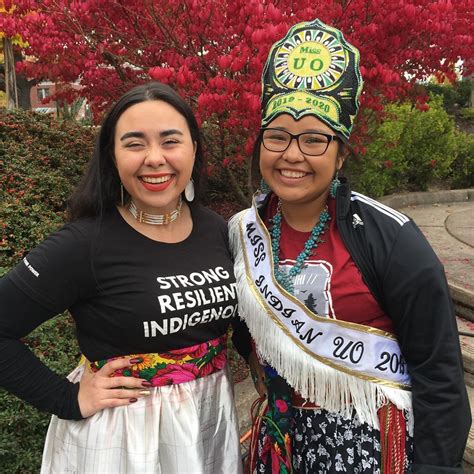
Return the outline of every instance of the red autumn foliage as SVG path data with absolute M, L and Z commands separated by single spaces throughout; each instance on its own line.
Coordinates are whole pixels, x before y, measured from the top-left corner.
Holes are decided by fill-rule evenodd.
M 406 97 L 415 81 L 430 74 L 453 78 L 453 64 L 463 58 L 465 74 L 473 71 L 473 0 L 298 0 L 265 1 L 261 0 L 86 0 L 16 0 L 14 13 L 0 18 L 0 30 L 10 34 L 19 33 L 30 44 L 25 54 L 34 59 L 18 64 L 18 70 L 30 77 L 67 83 L 78 81 L 82 87 L 81 91 L 64 90 L 61 94 L 71 101 L 78 93 L 87 98 L 97 119 L 109 104 L 132 85 L 152 78 L 173 85 L 194 107 L 201 122 L 207 124 L 210 132 L 209 150 L 217 161 L 235 165 L 248 156 L 259 122 L 260 75 L 271 44 L 282 37 L 290 26 L 298 22 L 318 18 L 342 30 L 348 40 L 361 50 L 361 70 L 366 84 L 361 104 L 376 111 L 382 109 L 383 104 Z

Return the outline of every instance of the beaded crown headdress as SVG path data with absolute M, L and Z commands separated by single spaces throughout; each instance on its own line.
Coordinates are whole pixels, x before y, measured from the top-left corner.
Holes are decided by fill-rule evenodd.
M 345 40 L 340 31 L 323 23 L 318 18 L 310 22 L 304 22 L 294 25 L 283 38 L 272 46 L 262 74 L 262 127 L 266 126 L 277 116 L 283 113 L 287 113 L 297 120 L 306 115 L 314 115 L 327 124 L 346 142 L 349 138 L 358 109 L 363 83 L 359 68 L 359 51 Z

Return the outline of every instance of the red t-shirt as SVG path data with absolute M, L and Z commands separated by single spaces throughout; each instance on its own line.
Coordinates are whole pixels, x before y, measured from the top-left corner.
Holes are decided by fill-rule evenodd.
M 336 224 L 336 204 L 334 199 L 329 199 L 328 206 L 331 218 L 329 226 L 321 237 L 324 242 L 319 243 L 316 249 L 306 262 L 300 274 L 295 277 L 294 282 L 295 296 L 316 314 L 330 318 L 347 321 L 369 326 L 394 333 L 392 321 L 383 311 L 364 282 L 362 276 L 351 257 L 342 240 Z M 295 263 L 296 258 L 301 252 L 311 233 L 298 231 L 289 226 L 283 216 L 281 229 L 280 252 L 280 265 L 287 273 Z M 275 215 L 277 207 L 277 197 L 272 197 L 268 206 L 266 223 L 268 227 L 269 219 Z

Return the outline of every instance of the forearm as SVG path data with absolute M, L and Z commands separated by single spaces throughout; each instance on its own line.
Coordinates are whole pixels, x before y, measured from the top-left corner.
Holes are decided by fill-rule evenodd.
M 233 330 L 232 341 L 238 352 L 244 359 L 248 362 L 249 357 L 252 350 L 251 336 L 247 326 L 244 321 L 238 318 L 234 318 L 235 320 L 232 324 Z
M 420 366 L 411 370 L 412 378 L 414 421 L 414 443 L 415 455 L 414 462 L 418 465 L 429 465 L 443 467 L 461 467 L 463 453 L 470 427 L 471 421 L 469 404 L 462 375 L 461 361 L 447 361 L 443 374 L 425 374 L 426 367 Z M 445 373 L 446 370 L 451 370 L 450 374 Z
M 421 469 L 425 465 L 442 468 L 460 468 L 471 421 L 470 409 L 463 377 L 463 368 L 458 334 L 453 307 L 443 268 L 424 238 L 414 229 L 401 235 L 393 252 L 384 283 L 387 307 L 394 322 L 397 336 L 411 376 L 414 417 L 414 469 Z
M 40 361 L 20 339 L 26 335 L 39 325 L 54 316 L 53 312 L 41 306 L 16 287 L 6 276 L 0 280 L 0 386 L 41 410 L 56 414 L 61 418 L 74 419 L 81 419 L 77 397 L 79 386 L 56 374 Z
M 40 410 L 55 414 L 64 419 L 82 419 L 77 399 L 79 384 L 75 384 L 53 372 L 46 366 L 20 341 L 4 339 L 0 341 L 0 383 L 1 387 L 29 403 Z
M 469 403 L 463 377 L 463 368 L 456 325 L 448 294 L 443 304 L 442 298 L 438 298 L 438 305 L 444 308 L 445 316 L 433 317 L 419 308 L 410 324 L 399 324 L 397 330 L 402 350 L 408 366 L 412 382 L 412 388 L 414 419 L 414 434 L 415 464 L 451 467 L 460 467 L 471 421 Z

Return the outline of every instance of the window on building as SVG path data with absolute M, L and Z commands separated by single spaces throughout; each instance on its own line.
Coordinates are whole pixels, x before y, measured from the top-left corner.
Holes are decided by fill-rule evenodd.
M 50 91 L 48 87 L 41 87 L 37 89 L 37 96 L 39 101 L 41 101 L 45 99 L 50 96 Z

